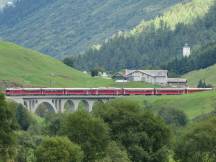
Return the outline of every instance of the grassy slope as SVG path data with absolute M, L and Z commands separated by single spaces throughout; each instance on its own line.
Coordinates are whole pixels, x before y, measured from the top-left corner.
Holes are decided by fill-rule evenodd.
M 13 44 L 4 42 L 0 42 L 0 72 L 1 80 L 8 80 L 12 82 L 19 83 L 23 85 L 46 86 L 50 86 L 50 80 L 52 77 L 52 82 L 55 86 L 62 87 L 78 87 L 99 86 L 105 84 L 109 84 L 113 83 L 109 80 L 95 79 L 76 70 L 71 69 L 59 61 L 58 61 L 53 58 L 41 54 L 32 50 L 23 48 Z M 56 76 L 50 77 L 52 72 Z
M 114 86 L 119 87 L 148 87 L 153 85 L 141 83 L 128 83 L 123 85 L 115 83 L 109 79 L 93 78 L 88 75 L 84 74 L 81 72 L 73 69 L 65 65 L 61 62 L 53 58 L 31 50 L 16 45 L 11 43 L 5 42 L 0 42 L 0 87 L 2 80 L 6 80 L 6 83 L 9 82 L 15 83 L 19 85 L 30 86 L 50 87 L 50 80 L 52 80 L 51 83 L 52 87 L 99 87 L 103 86 L 110 87 Z M 50 75 L 54 73 L 54 76 Z
M 188 79 L 189 83 L 189 85 L 193 86 L 197 86 L 197 85 L 200 79 L 201 80 L 205 80 L 207 84 L 213 84 L 211 85 L 216 86 L 216 74 L 215 76 L 216 69 L 216 65 L 215 65 L 208 67 L 208 68 L 195 71 L 193 71 L 183 76 L 184 77 Z
M 152 104 L 152 110 L 156 112 L 162 108 L 173 108 L 181 110 L 185 112 L 189 118 L 189 119 L 193 119 L 193 118 L 203 114 L 211 112 L 216 106 L 216 92 L 205 92 L 201 93 L 193 94 L 189 95 L 173 96 L 145 96 L 139 97 L 135 96 L 133 97 L 129 97 L 130 100 L 133 100 L 140 103 L 142 106 L 144 103 L 144 101 L 147 101 L 151 106 Z

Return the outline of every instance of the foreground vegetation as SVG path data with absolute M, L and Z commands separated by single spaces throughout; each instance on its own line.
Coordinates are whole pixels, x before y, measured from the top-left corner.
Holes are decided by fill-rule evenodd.
M 98 102 L 94 107 L 93 112 L 89 113 L 82 110 L 74 113 L 55 114 L 44 112 L 42 118 L 28 112 L 23 106 L 10 102 L 6 102 L 3 95 L 0 95 L 0 161 L 5 162 L 80 162 L 84 161 L 93 162 L 143 162 L 189 162 L 193 161 L 200 162 L 215 162 L 216 158 L 216 131 L 215 126 L 216 120 L 215 97 L 215 92 L 210 93 L 203 93 L 191 95 L 178 96 L 144 97 L 130 97 L 126 99 L 120 99 L 114 100 L 105 104 Z

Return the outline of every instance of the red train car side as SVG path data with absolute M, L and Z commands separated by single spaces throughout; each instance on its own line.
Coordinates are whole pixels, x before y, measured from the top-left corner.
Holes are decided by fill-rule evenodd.
M 187 89 L 183 88 L 156 88 L 155 91 L 155 95 L 176 95 L 187 94 Z
M 174 95 L 189 94 L 199 92 L 207 91 L 211 91 L 213 89 L 209 88 L 64 88 L 15 88 L 10 88 L 5 91 L 6 96 L 19 96 L 40 95 L 89 95 L 93 96 L 98 95 L 116 95 L 120 96 L 135 95 Z

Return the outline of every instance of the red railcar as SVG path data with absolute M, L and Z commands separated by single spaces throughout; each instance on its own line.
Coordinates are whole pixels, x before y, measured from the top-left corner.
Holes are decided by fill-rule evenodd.
M 155 89 L 153 88 L 125 88 L 124 91 L 124 95 L 154 95 L 155 91 Z
M 174 95 L 189 94 L 198 92 L 209 91 L 213 89 L 209 88 L 65 88 L 67 89 L 61 88 L 10 88 L 5 91 L 6 96 L 23 96 L 28 95 L 26 96 L 33 95 L 88 95 L 92 96 L 97 95 L 117 95 L 121 96 L 132 95 Z
M 211 88 L 187 88 L 187 94 L 195 93 L 200 92 L 206 91 L 210 91 L 213 89 Z
M 156 88 L 155 91 L 155 95 L 176 95 L 187 94 L 187 89 L 185 88 Z
M 41 89 L 41 95 L 64 95 L 65 93 L 64 94 L 64 89 L 62 88 L 45 88 Z
M 68 88 L 64 89 L 65 96 L 66 95 L 87 95 L 91 92 L 88 91 L 91 89 L 87 88 Z
M 17 89 L 7 89 L 6 91 L 6 95 L 41 95 L 41 89 L 39 88 L 19 88 Z
M 123 89 L 117 88 L 101 88 L 97 89 L 97 95 L 123 95 Z

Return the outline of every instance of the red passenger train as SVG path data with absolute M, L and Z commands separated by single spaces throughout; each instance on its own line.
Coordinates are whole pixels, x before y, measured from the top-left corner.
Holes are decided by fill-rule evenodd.
M 213 89 L 209 88 L 10 88 L 6 89 L 5 94 L 8 96 L 20 96 L 41 95 L 88 95 L 92 96 L 101 95 L 109 95 L 119 96 L 140 95 L 174 95 L 189 94 L 199 92 L 207 91 L 211 91 Z

